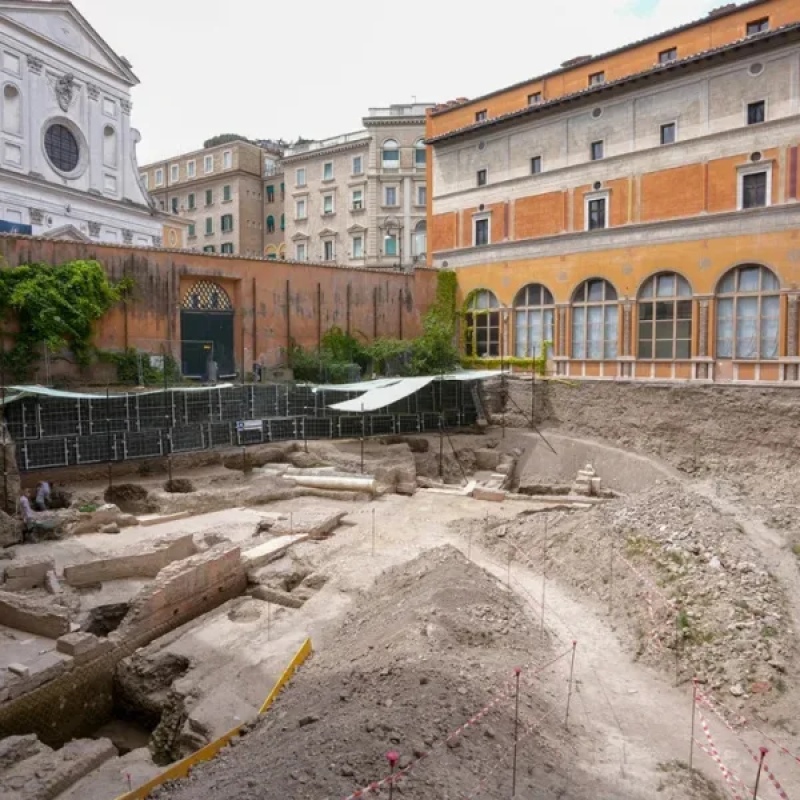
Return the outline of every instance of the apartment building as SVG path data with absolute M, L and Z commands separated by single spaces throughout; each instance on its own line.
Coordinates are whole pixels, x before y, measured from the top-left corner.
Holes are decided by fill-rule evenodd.
M 424 263 L 427 250 L 427 215 L 426 148 L 424 138 L 426 114 L 433 104 L 416 103 L 370 109 L 363 121 L 364 129 L 323 140 L 296 145 L 286 151 L 283 162 L 287 190 L 286 231 L 287 258 L 298 261 L 325 261 L 348 265 L 406 269 L 417 263 Z
M 178 215 L 188 221 L 187 248 L 204 252 L 258 256 L 270 253 L 277 258 L 282 240 L 283 199 L 281 191 L 275 192 L 275 183 L 279 176 L 279 159 L 282 153 L 280 145 L 269 142 L 252 143 L 244 140 L 236 140 L 189 153 L 143 167 L 141 173 L 142 181 L 161 210 Z
M 800 250 L 797 243 L 800 118 L 800 5 L 794 0 L 757 0 L 721 7 L 704 18 L 603 55 L 570 60 L 555 71 L 472 100 L 438 106 L 429 116 L 426 135 L 430 148 L 429 263 L 456 270 L 463 307 L 465 354 L 477 358 L 532 357 L 547 350 L 553 371 L 564 376 L 604 379 L 797 382 L 800 378 Z

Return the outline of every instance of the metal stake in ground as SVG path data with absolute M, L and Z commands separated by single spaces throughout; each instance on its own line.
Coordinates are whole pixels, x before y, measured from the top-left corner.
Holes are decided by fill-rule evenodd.
M 613 534 L 609 533 L 609 602 L 608 609 L 609 617 L 612 617 L 613 605 L 613 591 L 614 569 L 614 545 Z
M 372 512 L 372 522 L 371 526 L 372 542 L 372 555 L 374 558 L 375 552 L 375 510 L 373 507 Z
M 692 779 L 694 744 L 695 724 L 696 714 L 697 692 L 697 682 L 694 678 L 693 683 L 692 712 L 690 742 L 689 765 L 689 772 Z
M 387 762 L 389 762 L 391 774 L 389 780 L 389 800 L 391 800 L 393 793 L 394 777 L 395 767 L 399 759 L 399 752 L 392 750 L 386 753 Z
M 676 611 L 675 643 L 675 686 L 678 686 L 679 682 L 680 653 L 679 650 L 682 637 L 681 624 L 681 611 L 680 606 L 677 606 Z
M 444 438 L 444 421 L 443 416 L 440 412 L 439 423 L 439 468 L 438 473 L 440 480 L 443 479 L 443 460 Z
M 270 641 L 271 635 L 271 603 L 267 602 L 267 624 L 268 642 Z
M 753 800 L 757 800 L 758 791 L 760 780 L 762 770 L 765 758 L 768 752 L 767 748 L 763 747 L 759 748 L 760 753 L 760 757 L 753 795 Z
M 110 421 L 110 405 L 109 388 L 107 385 L 106 396 L 106 417 L 107 437 L 108 459 L 108 481 L 109 497 L 111 500 L 111 493 L 113 481 L 112 476 L 112 437 Z
M 360 471 L 362 475 L 364 472 L 364 448 L 365 426 L 364 406 L 362 402 L 361 407 L 361 429 L 360 452 Z
M 520 676 L 521 668 L 516 666 L 515 670 L 516 686 L 515 713 L 514 734 L 513 762 L 512 773 L 512 798 L 516 797 L 517 758 L 518 739 L 519 713 Z
M 572 651 L 570 671 L 568 691 L 565 720 L 565 728 L 568 728 L 568 724 L 571 700 L 573 689 L 574 675 L 577 641 L 572 641 Z
M 547 556 L 548 521 L 546 515 L 544 519 L 543 556 L 542 577 L 541 617 L 541 635 L 544 639 L 545 621 L 546 582 Z
M 3 462 L 2 466 L 3 472 L 3 510 L 7 512 L 11 510 L 9 506 L 8 495 L 7 449 L 10 437 L 8 435 L 6 424 L 6 381 L 4 367 L 0 373 L 0 390 L 2 393 L 2 409 L 0 409 L 0 426 L 2 426 L 3 448 Z

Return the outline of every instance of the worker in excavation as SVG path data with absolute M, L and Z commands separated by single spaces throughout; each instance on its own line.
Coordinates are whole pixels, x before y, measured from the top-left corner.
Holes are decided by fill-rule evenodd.
M 49 509 L 51 500 L 51 487 L 48 481 L 41 481 L 37 486 L 35 498 L 35 507 L 37 511 L 45 511 Z
M 24 524 L 23 536 L 23 540 L 33 540 L 33 534 L 36 524 L 35 515 L 32 509 L 29 494 L 29 490 L 23 490 L 18 501 L 18 511 Z

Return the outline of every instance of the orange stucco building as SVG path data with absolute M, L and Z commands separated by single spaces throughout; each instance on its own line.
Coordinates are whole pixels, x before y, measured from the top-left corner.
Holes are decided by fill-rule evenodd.
M 795 0 L 758 0 L 722 7 L 705 18 L 598 57 L 574 59 L 553 72 L 477 99 L 438 106 L 428 115 L 429 264 L 456 270 L 465 315 L 462 338 L 467 356 L 530 358 L 547 350 L 554 373 L 596 378 L 793 381 L 800 379 L 798 303 L 800 296 L 800 206 L 798 202 L 800 119 L 800 4 Z

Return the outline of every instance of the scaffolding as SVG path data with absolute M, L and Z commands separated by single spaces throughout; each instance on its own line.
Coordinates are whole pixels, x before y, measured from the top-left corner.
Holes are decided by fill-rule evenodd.
M 164 458 L 174 454 L 295 440 L 351 438 L 432 432 L 473 425 L 477 419 L 475 382 L 444 379 L 435 381 L 389 407 L 367 414 L 342 413 L 328 407 L 332 404 L 360 396 L 364 392 L 298 384 L 254 384 L 193 388 L 173 388 L 152 392 L 79 396 L 66 393 L 12 395 L 21 387 L 2 389 L 8 397 L 3 406 L 6 426 L 16 445 L 18 467 L 21 472 L 140 459 Z

